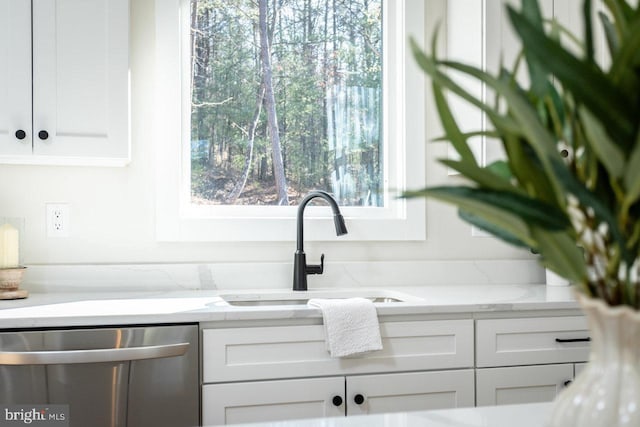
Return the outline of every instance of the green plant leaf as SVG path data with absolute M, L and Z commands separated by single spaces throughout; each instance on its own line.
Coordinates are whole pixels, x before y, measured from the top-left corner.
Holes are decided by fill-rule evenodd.
M 545 105 L 548 111 L 548 114 L 551 120 L 550 125 L 557 139 L 561 140 L 565 140 L 564 129 L 565 131 L 566 115 L 565 106 L 562 98 L 554 86 L 550 86 L 549 90 L 545 99 Z
M 508 7 L 509 16 L 513 26 L 526 48 L 527 54 L 534 55 L 545 64 L 547 70 L 555 76 L 573 95 L 576 100 L 585 104 L 593 114 L 600 118 L 604 126 L 614 138 L 618 138 L 622 141 L 628 141 L 630 136 L 634 134 L 635 124 L 634 118 L 638 116 L 636 108 L 628 102 L 626 97 L 597 67 L 576 58 L 555 41 L 547 37 L 544 33 L 539 31 L 525 18 L 512 8 Z
M 490 210 L 494 212 L 498 211 L 519 218 L 527 224 L 531 224 L 549 230 L 566 230 L 570 224 L 564 213 L 555 207 L 520 194 L 509 192 L 459 186 L 446 186 L 444 187 L 432 187 L 421 191 L 419 195 L 424 195 L 433 197 L 453 203 L 472 214 L 480 216 L 491 221 L 490 217 L 486 217 L 485 213 Z M 511 232 L 521 238 L 517 233 Z M 501 227 L 497 222 L 495 224 Z
M 584 256 L 582 251 L 576 244 L 575 240 L 566 233 L 558 232 L 550 232 L 536 227 L 532 227 L 530 232 L 532 237 L 537 243 L 537 250 L 542 257 L 542 262 L 545 266 L 563 277 L 575 282 L 583 282 L 586 278 L 586 266 Z
M 587 62 L 591 63 L 595 63 L 594 56 L 594 52 L 593 31 L 591 18 L 592 14 L 592 4 L 591 0 L 584 0 L 583 7 L 584 38 L 585 52 L 585 58 Z
M 436 105 L 442 124 L 448 139 L 460 156 L 463 162 L 477 165 L 476 159 L 467 142 L 467 139 L 460 130 L 446 100 L 442 90 L 435 82 L 432 86 Z
M 599 120 L 585 108 L 582 105 L 578 110 L 582 119 L 581 123 L 583 124 L 585 135 L 590 146 L 594 151 L 600 161 L 614 178 L 621 178 L 625 169 L 625 159 L 623 153 L 609 137 Z
M 522 219 L 508 211 L 481 200 L 476 199 L 468 196 L 468 192 L 472 189 L 465 187 L 434 187 L 416 191 L 409 191 L 404 193 L 403 197 L 409 198 L 414 197 L 432 197 L 439 200 L 456 205 L 461 209 L 474 215 L 502 230 L 525 245 L 531 247 L 535 247 L 535 242 L 530 238 L 528 226 Z
M 640 198 L 640 132 L 638 132 L 634 148 L 630 155 L 624 177 L 624 181 L 626 192 L 625 201 L 625 205 L 630 206 Z
M 549 83 L 548 76 L 545 68 L 541 65 L 536 57 L 528 55 L 525 50 L 525 54 L 531 85 L 531 91 L 537 98 L 543 98 L 548 89 Z M 542 15 L 537 0 L 522 0 L 522 14 L 537 28 L 541 31 L 544 31 Z
M 607 15 L 600 11 L 598 14 L 602 25 L 609 50 L 610 57 L 615 57 L 619 49 L 619 42 L 615 27 Z
M 497 93 L 501 95 L 509 106 L 509 111 L 519 126 L 519 132 L 509 132 L 500 128 L 506 148 L 509 139 L 516 141 L 514 145 L 520 142 L 514 139 L 514 135 L 521 135 L 523 140 L 530 144 L 540 160 L 549 183 L 557 190 L 541 194 L 553 195 L 560 192 L 560 185 L 555 178 L 554 172 L 547 160 L 552 156 L 560 157 L 556 147 L 555 138 L 542 123 L 539 119 L 538 112 L 518 88 L 509 83 L 510 80 L 503 75 L 498 79 L 475 67 L 451 61 L 441 61 L 442 65 L 469 75 L 483 82 Z M 528 175 L 528 181 L 541 174 L 537 172 Z M 519 165 L 514 164 L 513 172 L 518 174 Z M 495 127 L 499 127 L 490 116 Z
M 493 172 L 487 168 L 481 168 L 466 162 L 449 159 L 440 159 L 439 162 L 460 173 L 465 177 L 468 178 L 482 187 L 494 190 L 508 191 L 523 194 L 522 190 L 512 185 L 508 179 Z
M 622 257 L 628 265 L 632 265 L 635 259 L 635 255 L 631 254 L 626 248 L 626 243 L 617 221 L 614 215 L 606 205 L 592 192 L 585 187 L 569 170 L 562 162 L 555 159 L 551 159 L 551 163 L 567 194 L 573 194 L 580 202 L 582 206 L 592 208 L 597 220 L 607 223 L 610 232 L 613 238 L 618 243 Z
M 461 135 L 466 139 L 477 137 L 499 138 L 500 137 L 499 133 L 493 130 L 480 130 L 476 131 L 465 132 Z M 432 142 L 448 142 L 449 140 L 446 135 L 438 137 L 431 139 Z
M 495 225 L 494 223 L 486 220 L 465 210 L 459 209 L 458 212 L 459 217 L 466 222 L 482 230 L 487 232 L 505 242 L 514 246 L 529 248 L 529 246 L 512 234 Z
M 497 111 L 487 105 L 481 100 L 475 97 L 438 69 L 435 59 L 424 54 L 413 38 L 410 38 L 410 44 L 415 60 L 423 71 L 430 76 L 434 83 L 450 91 L 482 111 L 490 118 L 497 131 L 509 133 L 520 133 L 520 128 L 516 122 L 509 117 L 503 116 Z
M 627 28 L 627 19 L 631 16 L 631 12 L 625 0 L 603 0 L 605 4 L 611 13 L 614 19 L 617 33 L 619 38 L 623 38 L 626 34 Z
M 616 55 L 612 59 L 612 63 L 609 73 L 613 82 L 615 83 L 631 97 L 637 99 L 638 95 L 639 82 L 638 67 L 640 64 L 640 19 L 637 19 L 630 27 L 628 31 L 628 35 L 620 45 Z
M 497 160 L 486 166 L 486 170 L 487 169 L 507 181 L 511 180 L 513 178 L 513 174 L 510 167 L 508 162 L 504 160 Z
M 558 202 L 553 185 L 549 180 L 546 174 L 540 173 L 542 165 L 533 148 L 528 145 L 520 139 L 509 136 L 503 137 L 505 150 L 507 153 L 512 172 L 529 196 L 534 196 L 539 198 L 547 203 L 553 204 L 557 204 Z
M 414 55 L 420 67 L 434 80 L 434 84 L 441 86 L 449 90 L 486 113 L 498 133 L 511 140 L 518 141 L 516 137 L 522 135 L 538 153 L 538 158 L 544 159 L 542 166 L 546 171 L 546 178 L 540 187 L 534 181 L 541 175 L 538 170 L 531 170 L 527 177 L 523 177 L 522 173 L 518 171 L 518 165 L 514 165 L 513 172 L 533 186 L 537 186 L 542 198 L 553 204 L 564 203 L 564 200 L 553 200 L 556 194 L 560 192 L 560 184 L 556 182 L 551 167 L 544 163 L 551 153 L 559 156 L 556 150 L 554 138 L 538 119 L 537 112 L 529 103 L 523 92 L 519 89 L 508 73 L 503 75 L 498 79 L 479 69 L 455 62 L 444 61 L 439 64 L 469 75 L 485 83 L 506 100 L 510 107 L 513 117 L 500 115 L 497 111 L 489 107 L 481 100 L 477 99 L 439 70 L 435 59 L 424 54 L 412 39 L 411 44 Z M 549 185 L 558 191 L 549 190 Z

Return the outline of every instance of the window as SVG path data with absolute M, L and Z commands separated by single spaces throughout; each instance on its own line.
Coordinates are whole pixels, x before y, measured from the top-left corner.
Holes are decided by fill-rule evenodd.
M 185 166 L 191 169 L 191 204 L 260 205 L 296 205 L 309 190 L 320 189 L 333 193 L 341 206 L 384 206 L 384 170 L 382 138 L 382 0 L 327 1 L 323 0 L 249 1 L 190 0 L 191 51 L 188 56 L 191 82 L 190 135 L 191 156 Z
M 425 238 L 424 202 L 397 199 L 400 190 L 424 186 L 424 82 L 406 46 L 409 33 L 422 41 L 424 6 L 421 0 L 372 0 L 327 2 L 323 0 L 251 1 L 183 0 L 156 0 L 157 44 L 156 140 L 158 144 L 157 205 L 157 228 L 159 240 L 294 240 L 296 204 L 309 191 L 318 187 L 335 194 L 350 229 L 348 240 L 400 240 Z M 330 225 L 316 225 L 330 221 L 330 209 L 314 206 L 306 212 L 310 239 L 333 239 Z

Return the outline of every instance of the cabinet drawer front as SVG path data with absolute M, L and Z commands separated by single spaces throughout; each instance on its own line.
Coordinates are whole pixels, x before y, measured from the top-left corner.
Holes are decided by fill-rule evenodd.
M 547 402 L 554 400 L 557 395 L 573 377 L 573 364 L 530 366 L 478 369 L 476 375 L 477 406 Z
M 477 367 L 506 366 L 575 362 L 588 361 L 589 349 L 589 342 L 584 341 L 589 335 L 586 319 L 582 316 L 568 317 L 530 318 L 508 319 L 478 320 L 476 337 Z
M 203 425 L 219 425 L 260 422 L 293 419 L 345 416 L 345 381 L 344 377 L 331 377 L 299 380 L 264 381 L 258 382 L 204 385 L 202 396 Z M 343 400 L 340 405 L 334 405 L 333 400 L 336 396 Z
M 326 348 L 323 325 L 218 329 L 203 330 L 203 379 L 205 383 L 245 380 L 289 378 L 355 373 L 369 373 L 473 367 L 473 320 L 400 322 L 381 323 L 383 350 L 352 358 L 331 358 Z

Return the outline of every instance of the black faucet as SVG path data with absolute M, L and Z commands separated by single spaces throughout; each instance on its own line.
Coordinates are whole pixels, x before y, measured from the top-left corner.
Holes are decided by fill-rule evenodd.
M 321 261 L 320 265 L 306 265 L 306 256 L 303 247 L 303 220 L 304 210 L 307 204 L 314 198 L 321 198 L 327 201 L 331 207 L 334 215 L 334 221 L 337 237 L 348 233 L 347 231 L 344 219 L 335 200 L 328 192 L 317 190 L 309 193 L 299 204 L 297 215 L 297 249 L 294 256 L 294 266 L 293 291 L 307 291 L 307 274 L 322 274 L 324 267 L 324 254 L 321 255 Z

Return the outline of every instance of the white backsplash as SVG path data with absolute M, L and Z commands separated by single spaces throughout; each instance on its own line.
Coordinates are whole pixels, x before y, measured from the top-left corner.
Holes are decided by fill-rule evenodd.
M 143 291 L 234 289 L 288 289 L 292 287 L 292 263 L 185 263 L 181 264 L 108 264 L 86 265 L 28 265 L 22 287 L 32 292 Z M 535 260 L 478 260 L 474 261 L 402 261 L 380 262 L 335 262 L 325 265 L 325 274 L 308 276 L 309 289 L 338 287 L 343 288 L 448 285 L 494 285 L 545 284 L 544 271 Z

